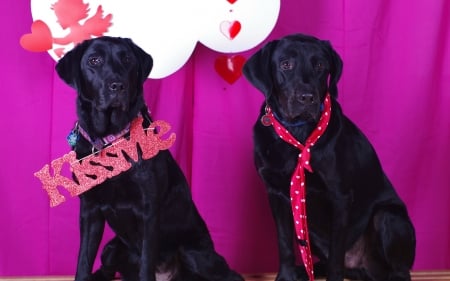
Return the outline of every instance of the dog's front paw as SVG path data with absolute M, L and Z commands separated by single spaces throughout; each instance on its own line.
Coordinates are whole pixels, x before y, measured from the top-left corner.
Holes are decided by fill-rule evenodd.
M 114 274 L 106 274 L 101 270 L 97 270 L 97 271 L 89 276 L 86 281 L 109 281 L 114 280 Z
M 230 278 L 226 280 L 235 281 L 244 281 L 244 279 L 241 275 L 234 271 L 231 271 L 230 276 Z
M 301 267 L 297 267 L 293 266 L 291 267 L 281 267 L 279 271 L 275 280 L 276 281 L 308 281 L 308 276 L 307 278 L 306 271 Z
M 331 274 L 326 277 L 326 281 L 344 281 L 344 275 L 342 274 Z

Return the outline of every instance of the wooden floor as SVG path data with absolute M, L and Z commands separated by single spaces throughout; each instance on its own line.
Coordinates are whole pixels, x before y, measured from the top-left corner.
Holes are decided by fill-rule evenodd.
M 417 271 L 412 273 L 412 280 L 415 281 L 450 281 L 450 271 Z M 264 274 L 262 275 L 246 275 L 245 277 L 246 281 L 274 281 L 275 277 L 275 274 Z M 325 281 L 325 279 L 316 279 L 316 281 Z
M 417 271 L 412 273 L 412 281 L 450 281 L 450 271 Z M 0 281 L 73 281 L 73 277 L 67 276 L 47 276 L 43 277 L 0 277 Z M 275 274 L 272 274 L 248 274 L 244 276 L 247 281 L 273 281 L 275 278 Z M 324 281 L 324 279 L 315 279 L 318 281 Z

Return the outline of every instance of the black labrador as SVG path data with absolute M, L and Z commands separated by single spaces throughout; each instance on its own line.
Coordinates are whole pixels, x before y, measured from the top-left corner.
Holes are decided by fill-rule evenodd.
M 246 61 L 243 71 L 246 78 L 266 96 L 254 129 L 254 154 L 256 168 L 266 187 L 273 216 L 276 222 L 280 264 L 276 281 L 308 280 L 304 266 L 296 266 L 296 250 L 299 245 L 305 246 L 305 241 L 297 239 L 294 232 L 294 220 L 291 206 L 290 183 L 293 172 L 298 163 L 299 149 L 289 144 L 276 133 L 271 121 L 267 119 L 269 108 L 279 125 L 284 128 L 303 145 L 315 129 L 324 111 L 324 104 L 327 93 L 331 101 L 331 115 L 327 126 L 314 145 L 310 147 L 310 170 L 305 171 L 307 226 L 309 230 L 310 250 L 316 258 L 315 275 L 326 275 L 328 281 L 336 281 L 345 278 L 360 280 L 410 280 L 410 272 L 415 256 L 415 231 L 408 214 L 407 209 L 383 171 L 374 149 L 362 132 L 343 113 L 337 99 L 337 83 L 342 73 L 342 60 L 328 42 L 306 35 L 294 34 L 269 42 Z
M 142 148 L 138 148 L 139 160 L 135 162 L 130 159 L 131 168 L 114 177 L 109 179 L 80 195 L 80 223 L 81 239 L 75 280 L 112 280 L 118 272 L 123 280 L 130 281 L 168 280 L 243 281 L 242 277 L 230 269 L 225 259 L 216 252 L 206 225 L 193 202 L 187 182 L 181 170 L 168 150 L 161 151 L 154 157 L 146 160 L 142 159 Z M 149 127 L 152 121 L 145 104 L 143 94 L 143 84 L 152 69 L 153 62 L 151 56 L 127 38 L 111 37 L 106 36 L 85 41 L 78 45 L 64 56 L 56 65 L 56 71 L 63 80 L 77 91 L 76 105 L 78 118 L 78 124 L 74 130 L 79 139 L 73 144 L 78 160 L 110 144 L 103 140 L 105 136 L 128 135 L 127 127 L 138 115 L 144 117 L 143 127 Z M 106 222 L 116 234 L 114 238 L 106 244 L 102 252 L 100 269 L 92 274 L 93 266 Z

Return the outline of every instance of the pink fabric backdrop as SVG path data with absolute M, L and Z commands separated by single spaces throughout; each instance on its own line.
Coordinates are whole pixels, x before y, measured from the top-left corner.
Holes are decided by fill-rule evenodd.
M 308 33 L 330 40 L 344 60 L 344 73 L 339 85 L 341 102 L 346 113 L 363 129 L 377 150 L 386 171 L 407 204 L 417 231 L 417 256 L 414 269 L 450 269 L 450 147 L 450 0 L 351 1 L 322 0 L 314 1 L 282 0 L 279 20 L 268 40 L 296 32 Z M 192 57 L 180 71 L 162 80 L 149 80 L 146 84 L 146 98 L 155 118 L 170 122 L 178 136 L 173 152 L 190 181 L 194 198 L 209 227 L 218 249 L 234 268 L 244 273 L 274 271 L 277 267 L 274 227 L 264 189 L 253 167 L 251 129 L 263 97 L 243 77 L 231 86 L 214 72 L 213 63 L 220 54 L 198 45 Z M 0 81 L 2 95 L 0 117 L 2 167 L 0 171 L 0 275 L 74 274 L 78 244 L 78 199 L 71 198 L 59 207 L 49 208 L 47 197 L 33 173 L 52 160 L 70 151 L 64 139 L 74 123 L 74 92 L 60 81 L 54 71 L 54 61 L 45 53 L 29 53 L 18 45 L 20 36 L 28 32 L 32 21 L 29 0 L 2 2 L 0 22 L 2 39 Z M 241 54 L 248 58 L 257 48 Z

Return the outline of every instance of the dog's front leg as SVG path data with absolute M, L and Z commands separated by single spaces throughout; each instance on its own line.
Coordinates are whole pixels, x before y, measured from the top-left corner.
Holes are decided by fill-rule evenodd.
M 143 236 L 141 258 L 141 263 L 139 274 L 139 281 L 155 281 L 156 276 L 155 275 L 156 264 L 158 249 L 158 239 L 157 222 L 158 218 L 157 213 L 158 213 L 156 196 L 154 194 L 150 195 L 145 193 L 143 200 L 144 201 L 143 216 Z M 149 188 L 155 188 L 153 187 L 146 187 Z
M 81 197 L 80 210 L 80 244 L 77 269 L 75 279 L 77 281 L 88 281 L 92 273 L 94 263 L 99 247 L 103 234 L 105 222 L 104 218 L 99 208 L 88 203 Z
M 294 229 L 291 205 L 290 204 L 290 199 L 284 195 L 278 192 L 271 192 L 269 188 L 269 200 L 273 216 L 276 224 L 279 260 L 279 271 L 275 281 L 290 281 L 299 280 L 301 278 L 296 270 L 294 246 Z M 304 280 L 306 280 L 306 276 L 303 276 Z
M 347 232 L 349 219 L 349 211 L 351 207 L 351 196 L 347 194 L 334 194 L 334 198 L 331 200 L 332 204 L 332 214 L 331 237 L 328 264 L 328 272 L 327 281 L 344 281 L 345 265 L 345 256 Z
M 157 242 L 156 244 L 157 239 L 156 237 L 157 235 L 155 230 L 156 224 L 155 222 L 156 218 L 149 218 L 147 222 L 144 223 L 144 238 L 142 242 L 142 248 L 141 265 L 139 275 L 141 281 L 152 281 L 156 280 L 155 277 L 156 262 L 157 256 L 156 257 Z

